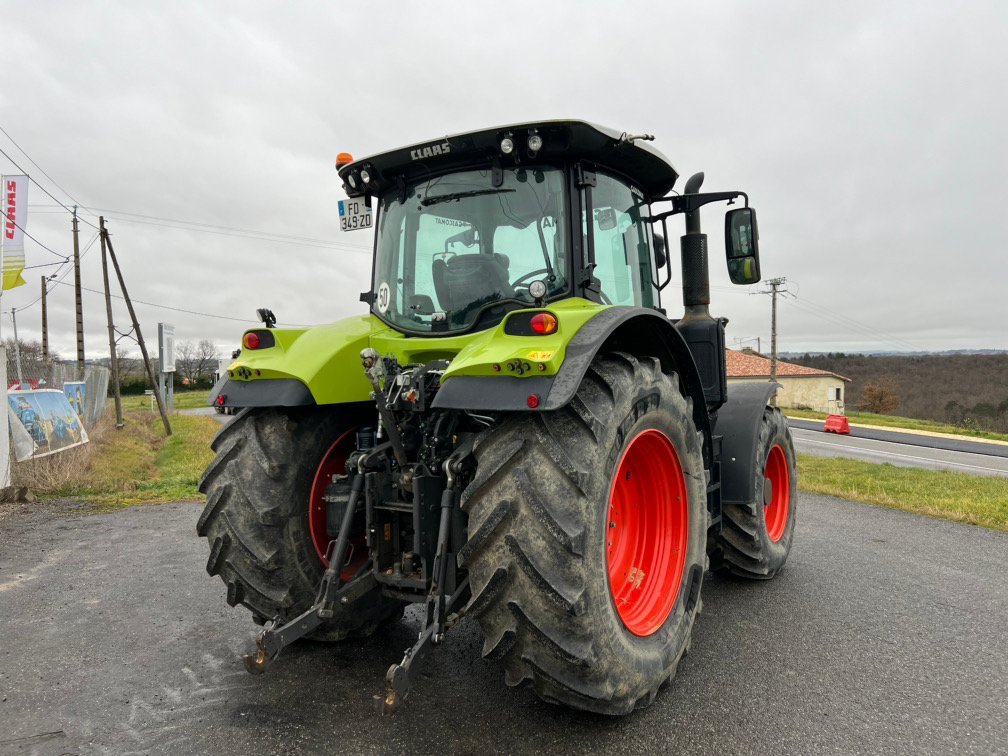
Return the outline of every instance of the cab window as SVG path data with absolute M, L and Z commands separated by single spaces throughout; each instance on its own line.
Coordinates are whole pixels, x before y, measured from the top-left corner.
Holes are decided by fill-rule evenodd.
M 593 273 L 601 285 L 602 301 L 607 304 L 653 307 L 658 306 L 658 293 L 652 282 L 653 256 L 650 225 L 647 221 L 649 210 L 640 191 L 621 180 L 598 172 L 596 186 L 590 188 L 593 210 L 592 229 L 596 267 Z M 585 237 L 589 231 L 583 216 L 582 231 Z

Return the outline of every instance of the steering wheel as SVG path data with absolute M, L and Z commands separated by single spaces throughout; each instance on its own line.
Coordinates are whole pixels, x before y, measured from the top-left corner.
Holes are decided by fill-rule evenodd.
M 523 286 L 527 288 L 531 281 L 527 283 L 522 283 L 527 279 L 540 275 L 551 273 L 548 269 L 544 268 L 542 269 L 534 270 L 520 276 L 515 281 L 511 283 L 511 287 Z

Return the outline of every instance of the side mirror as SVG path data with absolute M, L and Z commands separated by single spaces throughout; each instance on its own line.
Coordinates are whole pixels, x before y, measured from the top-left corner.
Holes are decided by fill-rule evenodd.
M 660 269 L 664 268 L 667 262 L 666 246 L 664 237 L 661 234 L 653 233 L 653 245 L 656 269 Z
M 758 244 L 758 231 L 755 211 L 750 207 L 732 209 L 726 213 L 726 253 L 728 270 L 731 281 L 736 284 L 756 284 L 761 278 L 759 263 Z

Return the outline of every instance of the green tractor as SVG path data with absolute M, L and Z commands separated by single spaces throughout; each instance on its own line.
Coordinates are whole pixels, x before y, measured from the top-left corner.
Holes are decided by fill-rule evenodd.
M 785 562 L 792 542 L 796 510 L 795 454 L 787 425 L 772 401 L 776 383 L 726 384 L 725 319 L 710 316 L 707 238 L 699 224 L 703 204 L 745 200 L 725 214 L 727 268 L 734 284 L 752 284 L 760 278 L 755 214 L 743 191 L 700 193 L 701 173 L 673 194 L 678 172 L 643 136 L 630 135 L 578 121 L 545 121 L 470 132 L 354 160 L 343 154 L 336 163 L 348 200 L 339 203 L 343 230 L 376 230 L 371 289 L 360 296 L 370 313 L 314 328 L 277 328 L 271 311 L 260 310 L 264 326 L 244 333 L 241 351 L 213 391 L 210 403 L 239 412 L 212 443 L 217 455 L 200 482 L 208 500 L 197 527 L 211 548 L 206 570 L 224 581 L 229 605 L 244 604 L 263 628 L 245 666 L 260 673 L 287 645 L 302 637 L 334 641 L 372 633 L 414 603 L 424 606 L 418 642 L 389 670 L 379 709 L 393 711 L 406 695 L 417 660 L 465 615 L 477 620 L 484 636 L 483 655 L 501 661 L 507 685 L 529 684 L 543 700 L 616 716 L 649 704 L 688 651 L 707 569 L 758 579 L 772 578 Z M 685 215 L 681 260 L 684 314 L 669 319 L 659 296 L 674 276 L 666 246 L 668 218 Z

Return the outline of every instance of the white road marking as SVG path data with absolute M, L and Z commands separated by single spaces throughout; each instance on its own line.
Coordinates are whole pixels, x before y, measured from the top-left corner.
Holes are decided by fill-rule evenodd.
M 861 446 L 833 441 L 820 440 L 807 437 L 804 433 L 815 433 L 808 431 L 802 432 L 798 429 L 792 429 L 796 445 L 812 446 L 847 453 L 837 456 L 878 457 L 904 461 L 915 466 L 938 466 L 999 476 L 1008 476 L 1008 469 L 968 463 L 933 457 L 902 453 L 878 448 L 870 445 Z M 978 456 L 963 452 L 958 452 L 934 449 L 935 454 Z M 885 444 L 898 447 L 903 446 L 892 442 L 864 439 L 875 444 Z

